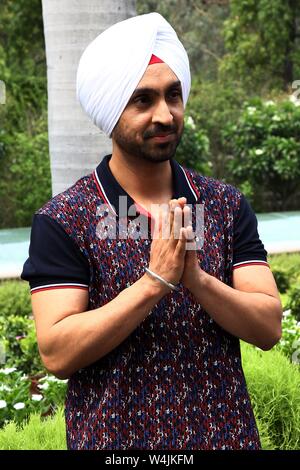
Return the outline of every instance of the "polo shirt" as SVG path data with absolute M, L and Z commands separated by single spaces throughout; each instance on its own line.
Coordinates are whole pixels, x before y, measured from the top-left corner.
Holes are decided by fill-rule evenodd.
M 96 362 L 74 373 L 69 380 L 66 403 L 67 445 L 71 449 L 260 449 L 260 442 L 241 364 L 239 340 L 221 328 L 197 302 L 193 296 L 183 285 L 179 284 L 179 289 L 164 296 L 141 323 L 119 346 Z M 51 199 L 34 215 L 28 259 L 25 263 L 21 277 L 29 282 L 32 294 L 45 289 L 78 288 L 89 292 L 89 311 L 103 306 L 140 278 L 149 264 L 151 241 L 151 215 L 143 210 L 123 189 L 110 171 L 109 162 L 111 155 L 107 155 L 93 172 L 77 181 L 73 186 Z M 245 197 L 233 186 L 200 175 L 193 170 L 182 167 L 172 159 L 173 198 L 185 197 L 190 205 L 202 204 L 204 208 L 203 247 L 197 251 L 200 268 L 232 287 L 232 270 L 252 264 L 267 265 L 267 254 L 257 232 L 257 219 Z M 197 223 L 193 212 L 193 227 Z M 133 215 L 127 216 L 134 207 Z

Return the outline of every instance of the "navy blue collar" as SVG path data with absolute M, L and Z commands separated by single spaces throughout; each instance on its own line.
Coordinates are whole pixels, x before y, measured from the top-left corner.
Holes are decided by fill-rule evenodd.
M 112 173 L 108 164 L 111 157 L 111 155 L 106 155 L 96 169 L 94 175 L 97 186 L 100 193 L 105 202 L 111 206 L 116 214 L 119 215 L 119 196 L 127 196 L 127 209 L 135 204 L 134 200 L 131 197 L 122 187 L 118 182 Z M 178 199 L 180 197 L 186 197 L 187 201 L 187 204 L 195 204 L 199 197 L 198 191 L 193 185 L 186 170 L 172 158 L 170 162 L 172 168 L 173 188 L 173 193 L 172 198 Z

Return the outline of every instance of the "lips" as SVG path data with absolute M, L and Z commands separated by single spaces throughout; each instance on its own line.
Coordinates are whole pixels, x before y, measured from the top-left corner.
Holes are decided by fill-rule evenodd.
M 158 134 L 151 137 L 151 139 L 152 139 L 159 142 L 165 142 L 173 139 L 175 135 L 175 133 L 173 132 L 165 134 Z

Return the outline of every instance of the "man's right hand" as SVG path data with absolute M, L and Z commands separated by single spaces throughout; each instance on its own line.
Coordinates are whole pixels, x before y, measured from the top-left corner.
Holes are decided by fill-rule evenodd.
M 169 202 L 169 209 L 168 213 L 160 210 L 159 216 L 155 222 L 159 224 L 159 228 L 155 230 L 155 234 L 151 245 L 149 269 L 160 276 L 167 281 L 173 284 L 177 284 L 180 280 L 183 274 L 185 258 L 187 234 L 184 226 L 183 207 L 186 202 L 185 198 L 173 199 Z M 162 286 L 162 283 L 153 279 L 153 282 Z M 166 286 L 166 292 L 169 290 Z

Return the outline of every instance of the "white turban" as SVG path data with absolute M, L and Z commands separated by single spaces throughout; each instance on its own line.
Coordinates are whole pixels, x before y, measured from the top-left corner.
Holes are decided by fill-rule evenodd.
M 80 60 L 77 73 L 77 96 L 83 108 L 97 126 L 110 136 L 130 98 L 146 70 L 153 53 L 171 68 L 181 83 L 184 106 L 186 105 L 191 85 L 191 80 L 188 56 L 176 33 L 169 23 L 159 13 L 151 13 L 130 18 L 124 21 L 115 24 L 106 30 L 90 43 L 83 53 Z

